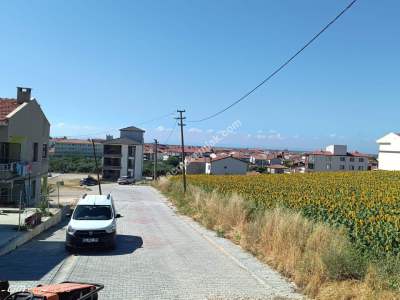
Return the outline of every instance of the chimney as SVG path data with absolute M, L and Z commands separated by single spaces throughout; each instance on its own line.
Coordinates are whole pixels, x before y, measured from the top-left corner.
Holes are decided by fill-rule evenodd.
M 31 98 L 31 88 L 19 87 L 17 87 L 17 103 L 20 104 L 24 103 L 25 102 L 29 102 Z

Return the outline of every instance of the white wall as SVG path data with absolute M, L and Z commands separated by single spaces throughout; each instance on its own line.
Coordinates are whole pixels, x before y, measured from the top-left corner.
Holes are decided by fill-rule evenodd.
M 140 180 L 142 178 L 143 170 L 143 145 L 136 145 L 135 156 L 135 172 L 134 177 L 136 180 Z
M 393 153 L 379 152 L 378 159 L 378 168 L 379 170 L 383 170 L 400 171 L 400 152 L 396 153 Z
M 41 180 L 41 176 L 47 176 L 48 170 L 48 154 L 46 158 L 42 158 L 43 144 L 48 145 L 49 137 L 50 125 L 40 106 L 36 100 L 32 100 L 19 106 L 10 116 L 8 123 L 8 142 L 16 141 L 21 144 L 21 161 L 25 161 L 30 162 L 32 166 L 31 177 L 31 182 L 36 178 L 36 192 L 34 200 L 30 200 L 30 204 L 33 201 L 37 202 L 40 198 Z M 37 162 L 32 162 L 33 156 L 33 147 L 34 143 L 38 143 L 38 158 Z M 28 180 L 26 180 L 26 186 L 29 186 Z
M 128 145 L 121 145 L 121 156 L 122 154 L 121 160 L 121 164 L 120 177 L 124 176 L 128 176 Z
M 378 165 L 378 169 L 383 170 L 395 170 L 400 171 L 400 135 L 393 133 L 389 133 L 377 141 L 379 145 Z

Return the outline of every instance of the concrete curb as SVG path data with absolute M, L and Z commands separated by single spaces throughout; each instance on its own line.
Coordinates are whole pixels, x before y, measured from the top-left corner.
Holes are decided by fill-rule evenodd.
M 26 243 L 41 233 L 52 227 L 60 222 L 64 213 L 64 209 L 61 209 L 51 217 L 31 230 L 26 232 L 20 236 L 17 237 L 13 239 L 7 244 L 1 247 L 0 248 L 0 256 L 4 255 L 14 250 L 20 246 Z

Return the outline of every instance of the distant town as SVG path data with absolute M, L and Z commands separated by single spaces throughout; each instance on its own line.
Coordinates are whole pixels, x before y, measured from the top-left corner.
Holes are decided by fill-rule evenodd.
M 50 125 L 37 100 L 31 97 L 31 88 L 17 87 L 17 98 L 0 98 L 0 119 L 1 159 L 0 163 L 1 189 L 0 203 L 16 203 L 22 190 L 27 198 L 35 202 L 40 198 L 41 177 L 46 176 L 49 171 L 65 172 L 92 173 L 96 171 L 92 162 L 95 153 L 97 155 L 103 180 L 116 181 L 122 177 L 129 177 L 136 181 L 153 176 L 182 173 L 183 168 L 187 174 L 205 174 L 216 175 L 260 173 L 274 174 L 318 172 L 384 170 L 400 170 L 400 134 L 390 133 L 376 141 L 380 147 L 378 156 L 359 152 L 354 149 L 348 149 L 346 145 L 329 145 L 318 150 L 306 152 L 285 150 L 272 150 L 249 148 L 198 146 L 184 146 L 184 160 L 182 160 L 182 145 L 172 145 L 158 144 L 156 149 L 155 144 L 143 142 L 145 131 L 134 126 L 122 127 L 118 138 L 108 134 L 104 139 L 73 139 L 65 137 L 50 137 Z M 59 162 L 60 159 L 71 159 L 73 167 L 82 166 L 82 168 L 71 169 L 65 161 Z M 154 165 L 155 161 L 158 165 L 156 175 Z

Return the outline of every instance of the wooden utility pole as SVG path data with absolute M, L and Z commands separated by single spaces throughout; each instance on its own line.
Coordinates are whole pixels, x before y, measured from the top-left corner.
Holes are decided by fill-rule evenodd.
M 102 195 L 102 192 L 100 178 L 98 164 L 96 153 L 95 144 L 94 145 L 94 141 L 92 138 L 91 142 L 92 140 L 93 151 L 95 162 L 96 171 L 97 175 L 99 191 L 99 195 Z
M 183 112 L 184 114 L 185 110 L 177 110 L 177 112 L 181 115 L 175 119 L 178 119 L 180 122 L 177 124 L 180 126 L 181 132 L 181 143 L 182 161 L 182 174 L 184 191 L 186 194 L 186 179 L 185 160 L 184 139 L 183 128 L 185 125 L 183 122 L 183 120 L 187 118 L 183 117 Z
M 153 179 L 156 180 L 157 180 L 157 166 L 158 160 L 157 162 L 158 146 L 157 148 L 158 144 L 158 143 L 157 139 L 154 139 L 154 148 L 153 153 L 154 151 L 153 156 L 154 154 L 153 161 L 154 165 L 153 166 Z

